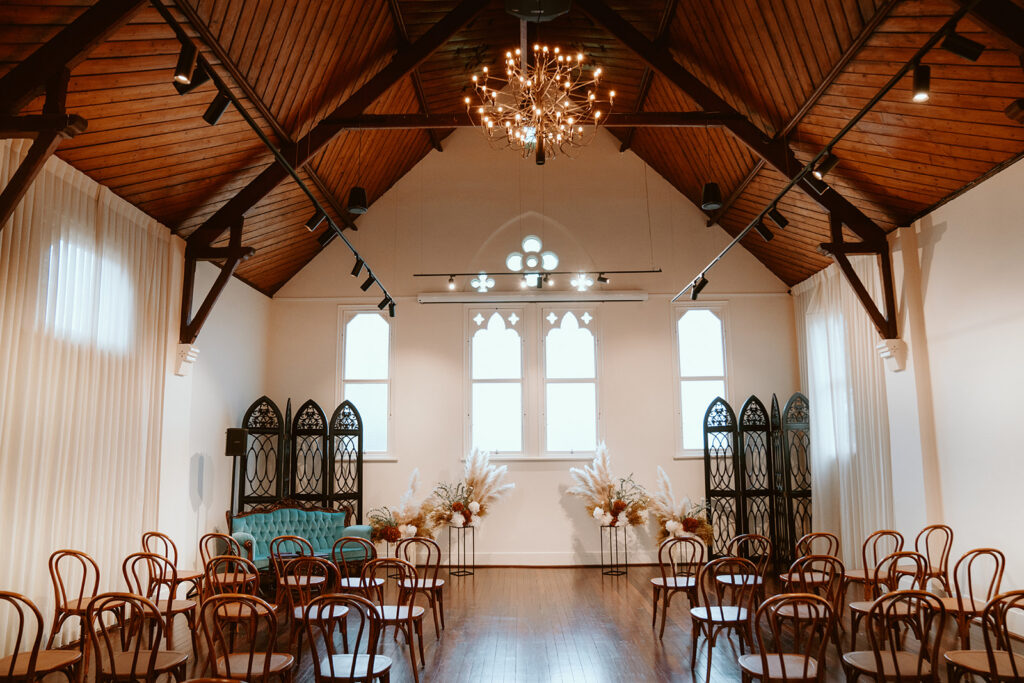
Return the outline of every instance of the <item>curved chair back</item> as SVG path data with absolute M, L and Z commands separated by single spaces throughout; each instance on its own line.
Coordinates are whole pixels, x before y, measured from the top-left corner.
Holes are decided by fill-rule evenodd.
M 1005 567 L 1005 555 L 996 548 L 978 548 L 969 551 L 962 556 L 955 565 L 953 578 L 955 595 L 957 599 L 959 612 L 963 613 L 980 611 L 974 607 L 979 603 L 983 604 L 988 602 L 999 593 L 1002 578 Z
M 924 527 L 915 538 L 915 550 L 926 557 L 929 565 L 929 574 L 939 573 L 944 577 L 948 576 L 948 566 L 953 540 L 953 531 L 948 525 L 940 524 L 935 524 Z
M 924 590 L 927 582 L 927 559 L 920 553 L 909 551 L 899 551 L 891 554 L 882 559 L 875 567 L 873 573 L 871 587 L 874 599 L 884 594 L 900 590 L 900 584 L 902 579 L 909 579 L 909 589 Z
M 765 681 L 817 681 L 825 665 L 825 650 L 832 627 L 834 615 L 833 607 L 826 599 L 809 593 L 787 593 L 774 596 L 765 601 L 756 612 L 753 627 L 762 666 L 761 671 L 782 674 L 765 676 Z M 794 627 L 794 618 L 799 620 Z
M 325 558 L 310 556 L 301 556 L 285 562 L 282 577 L 292 590 L 292 607 L 307 606 L 313 599 L 322 595 L 339 592 L 339 573 L 337 567 L 331 562 Z
M 837 557 L 829 555 L 807 555 L 794 561 L 790 568 L 791 584 L 796 591 L 818 595 L 827 601 L 835 614 L 842 614 L 844 596 L 844 583 L 845 569 L 843 564 Z
M 176 545 L 170 537 L 160 532 L 154 531 L 150 531 L 143 533 L 141 540 L 143 552 L 158 554 L 168 559 L 176 568 L 178 563 L 178 553 Z
M 313 670 L 316 683 L 333 683 L 340 680 L 375 680 L 369 673 L 384 670 L 390 665 L 390 659 L 376 654 L 382 623 L 374 604 L 364 597 L 348 594 L 328 594 L 313 599 L 306 608 L 305 615 L 306 628 L 313 654 Z M 334 636 L 338 624 L 330 616 L 339 612 L 347 607 L 347 632 L 352 644 L 352 657 L 340 657 Z
M 256 595 L 259 584 L 259 573 L 254 563 L 246 558 L 233 556 L 222 555 L 212 559 L 206 564 L 203 584 L 208 595 L 215 595 L 236 593 Z
M 406 561 L 415 568 L 419 579 L 423 580 L 424 585 L 436 586 L 441 560 L 441 551 L 437 542 L 431 539 L 420 537 L 413 537 L 400 540 L 396 546 L 395 556 Z
M 0 666 L 0 679 L 12 680 L 17 678 L 32 681 L 35 677 L 36 662 L 41 645 L 44 627 L 42 614 L 30 599 L 18 593 L 9 591 L 0 591 L 0 624 L 11 624 L 11 611 L 16 616 L 12 655 L 6 666 Z M 14 676 L 17 669 L 18 675 Z
M 838 557 L 840 550 L 840 541 L 838 536 L 832 533 L 826 532 L 814 532 L 803 535 L 797 542 L 795 546 L 795 551 L 798 558 L 813 555 Z
M 869 535 L 862 545 L 861 559 L 863 568 L 866 572 L 866 576 L 870 576 L 872 572 L 883 559 L 893 553 L 903 551 L 904 538 L 898 531 L 890 530 L 878 530 Z
M 1013 643 L 1017 636 L 1009 627 L 1008 622 L 1014 620 L 1019 621 L 1024 618 L 1024 590 L 1016 590 L 997 595 L 988 602 L 982 614 L 982 624 L 985 647 L 990 671 L 1008 670 L 1005 677 L 998 680 L 1013 681 L 1024 680 L 1024 667 L 1013 654 Z
M 260 682 L 265 683 L 270 680 L 273 644 L 277 642 L 278 622 L 274 608 L 258 596 L 228 593 L 210 596 L 202 604 L 200 621 L 206 642 L 208 655 L 215 676 L 253 683 Z M 265 650 L 260 648 L 260 643 L 264 643 Z
M 386 593 L 389 578 L 393 580 L 397 595 L 395 604 L 400 607 L 404 606 L 409 608 L 408 612 L 411 616 L 419 588 L 418 573 L 413 565 L 403 560 L 395 558 L 379 558 L 365 563 L 361 573 L 361 584 L 369 586 L 375 584 L 376 580 L 383 580 L 383 586 L 377 595 L 382 604 L 387 604 Z M 410 590 L 402 586 L 413 586 Z
M 243 550 L 241 546 L 236 539 L 229 535 L 221 533 L 208 533 L 203 535 L 200 539 L 199 545 L 200 557 L 204 568 L 213 558 L 226 555 L 231 556 L 244 557 Z
M 49 571 L 58 607 L 64 605 L 85 601 L 96 596 L 99 590 L 100 572 L 98 564 L 86 553 L 70 549 L 61 549 L 52 553 L 49 559 Z
M 886 680 L 933 680 L 925 678 L 926 664 L 933 672 L 938 666 L 938 652 L 945 625 L 946 612 L 939 598 L 922 590 L 899 590 L 885 594 L 876 600 L 869 609 L 866 622 L 872 626 L 868 630 L 870 648 L 874 655 L 876 671 L 888 671 L 892 669 L 891 662 L 899 660 L 898 673 Z M 919 641 L 913 651 L 903 650 L 907 630 Z M 908 620 L 908 614 L 915 616 Z M 899 659 L 897 653 L 904 654 Z
M 715 606 L 724 606 L 730 604 L 750 610 L 754 596 L 758 586 L 756 579 L 758 575 L 757 566 L 748 559 L 737 557 L 722 557 L 707 563 L 700 572 L 698 583 L 700 587 L 701 603 L 710 610 Z M 733 603 L 725 602 L 728 595 L 734 596 Z M 729 582 L 719 580 L 720 577 L 731 577 Z
M 345 536 L 337 540 L 332 549 L 332 559 L 334 563 L 340 570 L 342 577 L 350 577 L 357 576 L 365 562 L 377 558 L 377 551 L 373 543 L 366 539 L 361 537 Z M 346 559 L 345 550 L 359 549 L 360 559 Z
M 742 534 L 731 539 L 726 550 L 727 554 L 751 560 L 755 565 L 757 575 L 764 577 L 772 557 L 772 543 L 767 537 L 757 534 Z
M 273 538 L 269 545 L 269 552 L 277 577 L 283 576 L 285 563 L 289 560 L 297 557 L 314 555 L 314 550 L 311 543 L 305 538 L 294 535 L 284 535 Z
M 700 540 L 692 537 L 669 537 L 659 545 L 658 560 L 664 587 L 675 585 L 670 579 L 681 576 L 697 577 L 705 562 L 705 546 Z
M 138 552 L 127 555 L 122 564 L 122 570 L 129 592 L 148 598 L 161 609 L 169 610 L 173 599 L 173 593 L 169 588 L 177 583 L 177 575 L 176 568 L 167 557 L 156 553 Z M 167 587 L 166 605 L 161 605 L 161 587 Z
M 87 618 L 93 650 L 97 655 L 98 678 L 154 681 L 157 661 L 164 632 L 164 621 L 156 605 L 145 597 L 131 593 L 111 592 L 98 595 L 91 601 L 87 610 Z

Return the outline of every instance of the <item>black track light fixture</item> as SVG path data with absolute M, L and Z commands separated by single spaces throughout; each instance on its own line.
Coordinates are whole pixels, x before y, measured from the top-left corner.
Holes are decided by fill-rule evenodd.
M 701 200 L 701 208 L 706 211 L 716 211 L 722 207 L 722 198 L 720 189 L 717 183 L 713 182 L 708 182 L 703 185 Z
M 376 282 L 375 278 L 371 273 L 368 277 L 360 286 L 361 290 L 365 292 Z
M 758 220 L 754 227 L 760 236 L 767 242 L 771 241 L 774 237 L 774 233 L 766 226 L 762 220 Z
M 199 62 L 192 73 L 190 81 L 186 83 L 174 79 L 173 84 L 178 93 L 182 95 L 189 93 L 210 80 L 210 76 L 206 66 L 203 62 Z
M 916 103 L 924 103 L 929 101 L 930 97 L 930 66 L 923 64 L 918 64 L 914 67 L 913 76 L 913 82 L 912 101 Z
M 305 226 L 310 232 L 315 231 L 323 222 L 326 218 L 326 215 L 321 211 L 318 208 L 315 213 L 306 221 Z
M 182 44 L 181 48 L 174 72 L 174 81 L 183 84 L 188 84 L 191 82 L 197 58 L 197 50 L 194 44 L 188 42 Z
M 382 310 L 393 302 L 389 296 L 385 295 L 385 296 L 378 305 L 378 310 Z
M 554 277 L 553 279 L 550 275 L 550 274 L 545 274 L 543 280 L 546 285 L 550 287 L 555 285 Z
M 1009 104 L 1004 111 L 1005 115 L 1012 120 L 1018 123 L 1024 124 L 1024 98 L 1019 98 Z
M 336 233 L 332 230 L 328 230 L 320 234 L 317 238 L 318 242 L 322 248 L 327 246 L 336 237 Z
M 390 318 L 394 318 L 396 313 L 396 305 L 392 300 L 388 305 L 388 313 Z
M 825 193 L 825 191 L 829 189 L 828 183 L 816 177 L 812 174 L 804 176 L 804 179 L 807 183 L 817 194 L 821 195 Z
M 216 125 L 226 110 L 230 102 L 230 98 L 222 92 L 218 90 L 217 94 L 206 110 L 203 115 L 203 119 L 210 125 Z
M 780 229 L 785 229 L 788 225 L 789 221 L 776 206 L 774 206 L 768 210 L 767 215 Z
M 351 272 L 352 277 L 358 277 L 361 271 L 364 266 L 364 262 L 361 258 L 357 256 L 355 263 Z
M 603 273 L 599 273 L 597 277 L 597 282 L 602 284 L 606 284 L 610 282 L 610 279 Z
M 448 285 L 447 285 L 449 290 L 453 290 L 456 288 L 456 284 L 454 276 L 450 276 L 448 280 Z
M 823 159 L 819 163 L 813 172 L 813 174 L 818 180 L 822 179 L 832 170 L 837 166 L 840 160 L 835 154 L 829 151 Z
M 368 204 L 366 191 L 363 187 L 357 186 L 351 188 L 348 199 L 347 209 L 350 214 L 361 215 L 366 213 L 368 209 Z
M 978 60 L 985 49 L 984 45 L 957 33 L 951 31 L 944 39 L 940 47 L 951 53 L 968 60 L 974 62 Z
M 690 294 L 691 300 L 696 301 L 699 295 L 708 284 L 707 278 L 702 274 L 693 282 Z

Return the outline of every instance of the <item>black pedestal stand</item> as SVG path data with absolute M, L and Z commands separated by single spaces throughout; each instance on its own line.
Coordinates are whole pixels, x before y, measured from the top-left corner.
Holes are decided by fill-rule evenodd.
M 448 525 L 448 567 L 450 576 L 470 576 L 475 574 L 475 527 L 469 526 L 457 527 Z M 455 553 L 455 563 L 452 559 L 453 546 Z
M 628 570 L 628 552 L 625 526 L 611 526 L 601 525 L 601 567 L 603 575 L 618 576 L 626 574 Z

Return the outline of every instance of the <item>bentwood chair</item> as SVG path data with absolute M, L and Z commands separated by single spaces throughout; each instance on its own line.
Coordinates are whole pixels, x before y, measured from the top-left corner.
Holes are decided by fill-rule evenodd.
M 949 559 L 953 541 L 953 532 L 950 526 L 939 524 L 925 526 L 915 539 L 915 551 L 927 558 L 926 582 L 921 589 L 927 589 L 929 580 L 937 580 L 947 594 L 951 594 L 948 572 Z
M 439 637 L 440 629 L 444 629 L 444 613 L 443 590 L 446 581 L 438 578 L 441 560 L 441 549 L 435 540 L 421 537 L 412 537 L 400 540 L 396 547 L 396 556 L 413 565 L 417 572 L 417 589 L 425 595 L 432 610 L 435 629 L 435 636 Z M 411 587 L 403 583 L 400 588 L 405 590 Z
M 61 549 L 51 554 L 48 563 L 49 572 L 55 595 L 55 610 L 50 633 L 46 647 L 49 651 L 68 618 L 78 617 L 82 631 L 79 644 L 83 658 L 82 671 L 88 670 L 89 652 L 85 645 L 88 639 L 87 633 L 86 614 L 89 603 L 97 594 L 99 589 L 100 571 L 98 564 L 86 553 L 70 549 Z
M 170 675 L 179 683 L 185 679 L 187 654 L 171 650 L 161 650 L 161 644 L 164 638 L 164 619 L 156 605 L 145 597 L 130 593 L 105 593 L 97 596 L 90 602 L 87 612 L 91 643 L 96 653 L 96 683 L 111 683 L 121 681 L 154 683 L 160 677 Z
M 301 662 L 303 630 L 306 613 L 306 607 L 316 598 L 324 595 L 338 592 L 339 573 L 337 567 L 325 558 L 303 556 L 285 562 L 284 575 L 287 584 L 292 586 L 291 611 L 291 630 L 289 642 L 293 645 L 297 642 L 296 657 Z M 336 611 L 317 616 L 324 620 L 334 620 L 340 627 L 342 634 L 346 633 L 345 619 L 347 610 L 339 607 Z
M 396 582 L 397 601 L 393 604 L 387 604 L 385 591 L 380 591 L 386 598 L 374 606 L 380 618 L 383 632 L 391 624 L 404 633 L 408 644 L 411 666 L 416 683 L 419 683 L 419 667 L 416 661 L 416 649 L 413 642 L 418 639 L 421 667 L 425 659 L 423 648 L 422 621 L 425 610 L 422 606 L 416 605 L 416 598 L 418 590 L 418 577 L 415 567 L 409 563 L 396 558 L 381 558 L 367 562 L 362 571 L 363 582 L 369 582 L 376 578 L 394 577 Z M 402 588 L 402 586 L 411 586 L 411 588 Z
M 795 552 L 797 560 L 804 557 L 813 555 L 838 557 L 840 550 L 840 542 L 837 535 L 827 532 L 812 532 L 801 537 L 795 545 Z M 790 572 L 785 572 L 779 575 L 783 585 L 789 589 L 794 585 L 796 577 L 792 576 Z M 809 577 L 802 577 L 805 582 Z
M 690 537 L 676 537 L 667 539 L 660 544 L 658 556 L 660 575 L 651 578 L 653 594 L 652 629 L 655 627 L 660 605 L 661 615 L 661 624 L 659 632 L 659 639 L 663 638 L 669 605 L 674 594 L 680 592 L 685 593 L 691 606 L 698 605 L 698 591 L 697 580 L 705 558 L 705 545 L 697 539 Z
M 291 683 L 295 660 L 292 654 L 272 651 L 278 639 L 278 621 L 273 607 L 258 596 L 227 593 L 208 597 L 202 604 L 200 621 L 208 652 L 208 666 L 216 677 L 251 683 L 268 683 L 272 677 L 278 677 L 285 683 Z
M 726 550 L 726 555 L 740 557 L 750 560 L 755 564 L 756 572 L 754 579 L 754 593 L 755 599 L 763 600 L 765 593 L 765 582 L 768 565 L 772 557 L 772 543 L 767 537 L 757 534 L 744 534 L 735 537 L 729 541 Z M 736 580 L 745 581 L 746 579 L 729 574 L 717 578 L 727 585 L 732 585 Z
M 981 617 L 985 650 L 961 650 L 947 651 L 944 655 L 947 665 L 948 683 L 959 683 L 965 674 L 972 674 L 992 683 L 1000 683 L 1004 681 L 1024 681 L 1024 655 L 1013 653 L 1012 645 L 1017 636 L 1009 629 L 1010 616 L 1017 620 L 1024 618 L 1024 590 L 1015 590 L 995 596 L 984 608 Z
M 924 590 L 927 561 L 925 557 L 919 553 L 907 551 L 900 551 L 885 557 L 875 568 L 874 574 L 869 585 L 872 591 L 871 600 L 851 602 L 849 606 L 851 613 L 851 650 L 856 650 L 856 640 L 860 622 L 870 611 L 876 598 L 901 589 L 901 579 L 908 589 L 917 590 Z M 914 619 L 913 613 L 906 613 L 903 618 Z M 868 629 L 875 625 L 868 622 Z
M 204 570 L 213 558 L 224 555 L 228 556 L 245 557 L 243 550 L 238 541 L 231 536 L 226 534 L 214 532 L 205 534 L 200 538 L 199 547 L 200 557 Z
M 938 683 L 937 666 L 938 651 L 945 624 L 946 614 L 941 602 L 936 596 L 921 590 L 902 590 L 888 593 L 874 601 L 866 617 L 871 625 L 868 629 L 870 649 L 845 653 L 842 659 L 848 682 L 856 682 L 862 675 L 876 681 L 923 682 Z M 911 651 L 903 647 L 909 631 L 917 642 Z M 908 614 L 916 615 L 914 619 L 907 619 Z
M 970 650 L 970 621 L 980 615 L 989 601 L 999 593 L 1005 565 L 1005 555 L 995 548 L 979 548 L 967 552 L 956 563 L 953 575 L 954 590 L 952 596 L 940 598 L 946 610 L 956 621 L 962 649 Z
M 882 559 L 892 554 L 903 550 L 904 538 L 899 532 L 892 530 L 880 530 L 872 533 L 865 540 L 862 546 L 861 559 L 862 565 L 861 569 L 847 569 L 845 576 L 847 586 L 852 583 L 858 583 L 864 586 L 864 600 L 872 600 L 874 591 L 871 585 L 874 576 L 876 567 Z
M 163 615 L 165 620 L 165 631 L 168 649 L 173 646 L 173 625 L 174 617 L 184 614 L 190 631 L 193 653 L 197 653 L 196 634 L 198 611 L 196 600 L 176 600 L 170 587 L 178 585 L 175 567 L 167 557 L 153 553 L 134 553 L 127 556 L 122 565 L 122 571 L 129 591 L 137 595 L 144 596 L 154 603 Z M 162 591 L 166 591 L 166 596 L 161 596 Z
M 744 653 L 744 644 L 751 645 L 750 616 L 755 593 L 758 587 L 756 580 L 758 576 L 757 567 L 748 559 L 736 557 L 724 557 L 709 562 L 701 570 L 698 580 L 701 606 L 692 606 L 690 610 L 691 620 L 691 671 L 696 664 L 698 638 L 703 634 L 708 644 L 707 669 L 707 678 L 710 679 L 712 653 L 718 636 L 723 631 L 734 631 L 738 634 L 740 653 Z M 720 580 L 729 577 L 728 582 Z
M 285 578 L 285 565 L 288 561 L 297 557 L 312 557 L 315 553 L 312 545 L 307 539 L 293 535 L 284 535 L 273 538 L 269 545 L 269 551 L 271 562 L 275 577 L 275 603 L 284 607 L 290 607 L 293 593 L 297 586 L 294 582 L 304 580 L 300 577 Z M 313 577 L 311 581 L 320 581 L 320 577 Z
M 823 680 L 825 650 L 829 633 L 833 630 L 834 611 L 826 599 L 807 593 L 789 593 L 774 596 L 763 603 L 756 613 L 753 629 L 757 642 L 758 653 L 742 655 L 737 659 L 742 672 L 743 683 L 758 680 L 768 683 L 817 683 Z M 793 613 L 802 615 L 798 627 L 790 629 Z M 766 630 L 771 636 L 767 639 L 763 636 Z M 784 632 L 792 633 L 784 638 Z
M 168 559 L 176 569 L 176 585 L 172 586 L 172 595 L 176 596 L 178 587 L 182 584 L 189 584 L 193 585 L 193 590 L 189 591 L 189 595 L 199 595 L 201 590 L 201 580 L 203 576 L 203 571 L 194 569 L 179 569 L 178 564 L 178 550 L 173 540 L 165 534 L 155 531 L 144 532 L 141 541 L 143 551 L 147 553 L 155 553 Z
M 316 683 L 332 683 L 346 681 L 375 681 L 388 682 L 392 663 L 390 658 L 376 653 L 382 626 L 382 621 L 373 603 L 362 596 L 345 594 L 316 597 L 306 608 L 305 624 L 310 643 L 313 660 L 313 670 Z M 331 616 L 342 611 L 348 615 L 347 619 L 354 631 L 352 653 L 348 654 L 348 638 L 344 640 L 345 653 L 338 652 L 334 637 L 335 621 Z
M 838 654 L 842 655 L 842 647 L 839 639 L 840 617 L 844 600 L 844 566 L 837 557 L 825 555 L 809 555 L 797 559 L 791 566 L 789 573 L 791 577 L 790 586 L 797 592 L 814 594 L 825 600 L 831 606 L 833 617 L 830 634 Z M 779 615 L 793 621 L 796 629 L 802 628 L 802 622 L 807 615 L 798 609 L 792 609 L 785 604 L 777 609 Z
M 360 537 L 342 537 L 336 541 L 332 549 L 332 560 L 339 569 L 341 574 L 339 584 L 339 591 L 360 594 L 371 599 L 370 591 L 379 592 L 386 581 L 381 578 L 376 578 L 369 585 L 364 585 L 361 570 L 365 563 L 378 558 L 376 548 L 368 539 Z M 350 557 L 345 557 L 347 552 L 351 553 Z
M 0 623 L 8 623 L 14 630 L 7 635 L 12 638 L 13 654 L 0 658 L 0 681 L 32 683 L 52 673 L 61 672 L 72 683 L 78 679 L 80 663 L 83 657 L 82 652 L 69 650 L 40 650 L 45 628 L 42 615 L 31 599 L 14 592 L 0 591 Z

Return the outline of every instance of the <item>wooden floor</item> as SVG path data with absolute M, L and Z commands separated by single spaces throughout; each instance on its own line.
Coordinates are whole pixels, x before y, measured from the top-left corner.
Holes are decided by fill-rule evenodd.
M 449 577 L 445 588 L 446 627 L 440 639 L 435 638 L 429 612 L 424 621 L 426 664 L 420 675 L 420 681 L 577 681 L 591 683 L 619 681 L 712 681 L 716 683 L 740 680 L 735 639 L 719 638 L 713 654 L 710 677 L 706 676 L 707 646 L 701 638 L 696 675 L 689 670 L 690 640 L 688 605 L 681 593 L 674 599 L 663 642 L 651 628 L 651 598 L 650 577 L 658 570 L 654 567 L 634 567 L 623 577 L 604 577 L 596 568 L 478 568 L 475 577 Z M 395 660 L 390 681 L 413 681 L 407 651 L 402 636 L 395 642 L 389 630 L 381 651 Z M 845 681 L 834 647 L 829 646 L 826 666 L 828 682 Z M 313 682 L 311 659 L 307 644 L 294 680 L 303 683 Z M 183 619 L 174 628 L 179 650 L 191 651 Z M 948 628 L 943 650 L 953 646 L 952 630 Z M 200 676 L 194 657 L 189 666 L 189 676 Z M 843 648 L 849 647 L 848 630 L 843 635 Z M 199 664 L 205 663 L 205 651 L 200 647 Z M 286 633 L 280 640 L 280 647 L 287 647 Z

